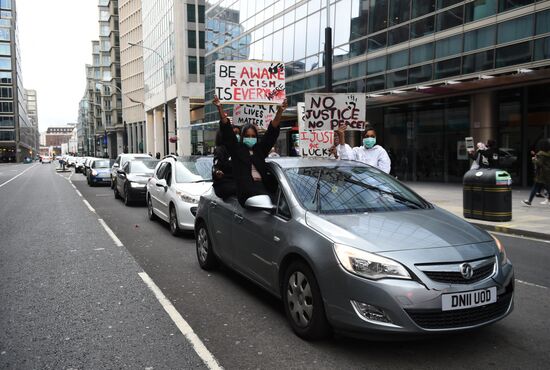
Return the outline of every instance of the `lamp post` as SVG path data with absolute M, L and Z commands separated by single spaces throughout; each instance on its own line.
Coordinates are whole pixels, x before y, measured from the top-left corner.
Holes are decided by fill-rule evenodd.
M 165 155 L 169 153 L 168 134 L 168 106 L 166 86 L 166 64 L 164 59 L 160 53 L 153 49 L 139 44 L 129 42 L 128 45 L 132 46 L 136 46 L 150 51 L 157 55 L 160 59 L 163 65 L 163 82 L 164 104 L 164 115 L 163 119 L 164 133 L 164 147 Z
M 325 88 L 326 92 L 332 92 L 332 84 L 333 80 L 332 67 L 332 56 L 333 52 L 332 47 L 332 29 L 330 26 L 330 1 L 326 0 L 327 16 L 325 32 L 324 63 L 325 67 Z

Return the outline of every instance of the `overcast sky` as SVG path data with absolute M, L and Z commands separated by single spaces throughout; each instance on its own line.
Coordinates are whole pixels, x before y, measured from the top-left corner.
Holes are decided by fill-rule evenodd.
M 98 38 L 99 33 L 97 0 L 17 0 L 18 22 L 22 67 L 23 84 L 25 88 L 37 90 L 38 115 L 40 131 L 45 131 L 47 127 L 78 121 L 78 104 L 84 94 L 85 84 L 85 64 L 92 62 L 92 52 L 91 41 Z

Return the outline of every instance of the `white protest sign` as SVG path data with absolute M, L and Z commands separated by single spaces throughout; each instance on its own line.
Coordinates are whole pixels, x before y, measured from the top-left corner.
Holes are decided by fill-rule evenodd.
M 334 130 L 338 129 L 339 125 L 346 124 L 349 130 L 364 130 L 366 125 L 366 96 L 363 94 L 353 94 L 309 93 L 305 93 L 305 127 L 309 130 Z
M 233 121 L 232 123 L 238 126 L 242 126 L 246 124 L 252 124 L 256 125 L 260 129 L 267 129 L 269 125 L 276 115 L 277 109 L 276 105 L 258 105 L 248 104 L 244 105 L 238 104 L 234 106 L 233 117 Z
M 298 125 L 299 131 L 303 131 L 307 129 L 305 125 L 305 103 L 303 102 L 298 102 L 297 105 L 297 113 Z
M 303 156 L 330 157 L 329 149 L 334 145 L 334 131 L 300 131 L 299 136 L 300 134 L 299 141 L 300 155 Z
M 215 62 L 215 93 L 219 98 L 221 102 L 234 104 L 247 103 L 281 104 L 286 97 L 285 90 L 285 68 L 283 62 L 255 61 L 221 61 L 219 60 Z

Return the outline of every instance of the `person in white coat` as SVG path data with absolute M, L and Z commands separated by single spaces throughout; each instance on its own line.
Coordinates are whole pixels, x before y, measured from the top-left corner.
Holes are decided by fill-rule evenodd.
M 359 161 L 378 168 L 382 171 L 389 174 L 391 169 L 391 161 L 389 156 L 385 149 L 381 146 L 376 144 L 376 132 L 374 128 L 369 126 L 365 130 L 363 136 L 363 146 L 351 148 L 348 144 L 345 143 L 345 137 L 346 125 L 342 125 L 336 132 L 339 139 L 339 145 L 336 146 L 336 150 L 337 158 L 345 160 L 352 160 Z

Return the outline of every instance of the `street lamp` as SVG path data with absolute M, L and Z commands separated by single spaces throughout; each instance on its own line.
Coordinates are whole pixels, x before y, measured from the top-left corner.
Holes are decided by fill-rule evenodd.
M 164 131 L 165 135 L 164 136 L 164 147 L 165 154 L 169 154 L 168 141 L 168 107 L 167 94 L 166 87 L 167 89 L 166 78 L 166 64 L 164 59 L 160 53 L 153 49 L 139 44 L 129 42 L 128 45 L 132 46 L 136 46 L 150 51 L 157 55 L 160 59 L 163 65 L 163 80 L 164 102 L 164 115 L 163 119 Z

